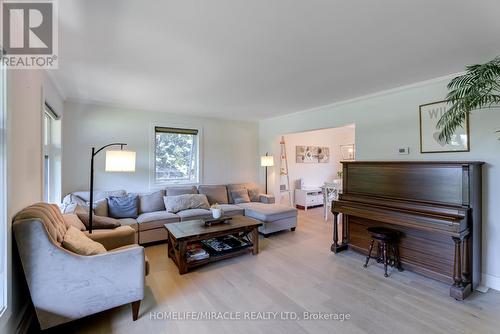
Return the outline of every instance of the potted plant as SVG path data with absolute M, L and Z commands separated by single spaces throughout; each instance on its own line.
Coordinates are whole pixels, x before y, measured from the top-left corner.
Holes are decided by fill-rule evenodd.
M 218 219 L 222 217 L 223 212 L 218 203 L 214 203 L 216 204 L 211 205 L 210 210 L 214 219 Z
M 449 90 L 446 100 L 451 105 L 449 110 L 442 116 L 438 123 L 438 128 L 441 130 L 439 139 L 449 141 L 457 128 L 464 125 L 464 121 L 471 112 L 478 110 L 497 107 L 500 103 L 500 56 L 484 64 L 472 65 L 466 67 L 466 73 L 451 80 L 447 87 Z

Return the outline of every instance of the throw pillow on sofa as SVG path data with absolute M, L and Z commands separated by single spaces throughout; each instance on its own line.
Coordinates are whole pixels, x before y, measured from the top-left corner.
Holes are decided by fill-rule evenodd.
M 94 215 L 93 218 L 92 228 L 95 229 L 112 229 L 121 226 L 121 222 L 116 219 L 110 217 L 106 217 L 98 216 Z M 77 213 L 77 215 L 80 220 L 88 231 L 89 228 L 89 220 L 88 213 Z
M 66 249 L 77 254 L 86 256 L 91 255 L 95 255 L 99 254 L 106 253 L 106 250 L 103 245 L 88 238 L 83 232 L 72 226 L 70 226 L 65 234 L 62 242 L 62 246 Z
M 259 202 L 260 200 L 260 193 L 259 189 L 255 187 L 256 188 L 248 188 L 248 192 L 249 196 L 251 202 Z
M 81 231 L 85 231 L 86 229 L 86 227 L 76 214 L 63 214 L 63 219 L 66 226 L 68 229 L 71 225 Z
M 235 204 L 245 203 L 249 203 L 250 201 L 250 199 L 249 194 L 247 189 L 241 189 L 237 190 L 231 191 L 231 195 Z
M 121 196 L 119 197 L 115 196 L 111 196 L 107 198 L 108 208 L 108 213 L 109 217 L 116 218 L 137 218 L 138 214 L 138 195 L 128 195 L 126 196 Z
M 169 196 L 164 197 L 165 206 L 167 211 L 172 213 L 176 213 L 180 211 L 191 209 L 209 209 L 210 207 L 208 200 L 206 195 L 200 194 L 183 194 L 185 195 Z
M 108 204 L 106 199 L 99 199 L 101 200 L 94 201 L 93 208 L 94 214 L 97 216 L 108 216 Z M 90 207 L 90 202 L 87 202 L 86 204 L 87 208 Z
M 161 190 L 155 192 L 143 194 L 139 194 L 139 213 L 147 213 L 151 212 L 164 211 L 165 209 L 163 198 L 165 195 L 165 191 Z
M 65 205 L 61 211 L 64 214 L 70 214 L 74 213 L 75 215 L 79 210 L 80 212 L 84 211 L 88 212 L 89 206 L 90 208 L 90 203 L 88 202 L 79 201 L 78 203 L 76 202 Z M 108 216 L 108 206 L 107 199 L 101 199 L 94 202 L 93 209 L 94 215 L 101 216 Z

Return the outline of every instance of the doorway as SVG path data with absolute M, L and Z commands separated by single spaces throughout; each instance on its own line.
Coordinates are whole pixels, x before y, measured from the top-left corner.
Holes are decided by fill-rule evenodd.
M 350 161 L 355 160 L 355 125 L 351 124 L 346 126 L 285 134 L 281 137 L 285 145 L 280 145 L 281 151 L 281 158 L 279 164 L 280 176 L 280 197 L 279 202 L 283 204 L 290 204 L 302 210 L 324 206 L 325 198 L 323 193 L 325 186 L 336 184 L 341 186 L 342 170 L 341 161 Z M 286 152 L 286 160 L 284 156 L 283 151 Z

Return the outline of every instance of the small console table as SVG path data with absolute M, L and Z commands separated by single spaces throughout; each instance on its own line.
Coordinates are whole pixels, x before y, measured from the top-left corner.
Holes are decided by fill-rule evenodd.
M 295 203 L 297 208 L 300 209 L 306 210 L 310 207 L 321 206 L 323 205 L 323 190 L 320 188 L 310 188 L 308 189 L 295 189 Z

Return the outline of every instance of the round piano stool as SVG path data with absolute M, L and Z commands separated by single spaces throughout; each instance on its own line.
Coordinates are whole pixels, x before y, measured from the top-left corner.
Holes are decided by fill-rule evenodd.
M 388 265 L 395 267 L 400 271 L 403 271 L 399 254 L 398 243 L 400 233 L 395 230 L 383 227 L 371 227 L 366 230 L 371 236 L 371 240 L 366 261 L 364 265 L 365 269 L 368 265 L 369 261 L 372 257 L 371 255 L 375 241 L 377 242 L 377 263 L 384 263 L 384 277 L 388 277 L 387 270 Z

